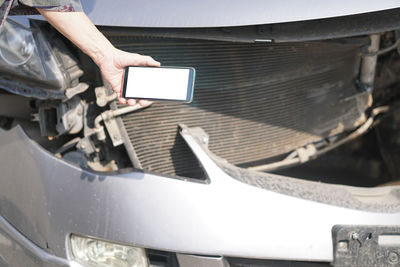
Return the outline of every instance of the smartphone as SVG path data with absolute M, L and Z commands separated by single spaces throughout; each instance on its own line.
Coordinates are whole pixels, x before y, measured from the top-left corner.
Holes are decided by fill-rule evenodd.
M 146 99 L 178 101 L 188 103 L 192 102 L 195 78 L 195 69 L 190 67 L 148 67 L 130 66 L 125 68 L 125 71 L 122 97 L 128 99 Z

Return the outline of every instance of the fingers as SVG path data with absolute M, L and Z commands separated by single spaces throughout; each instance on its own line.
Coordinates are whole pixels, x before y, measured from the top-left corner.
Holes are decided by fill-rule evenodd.
M 147 100 L 140 100 L 139 103 L 139 105 L 143 107 L 144 106 L 150 105 L 148 104 L 151 103 Z
M 130 102 L 126 100 L 126 99 L 122 97 L 122 88 L 124 77 L 125 71 L 123 70 L 121 79 L 121 83 L 120 84 L 115 87 L 117 88 L 113 88 L 114 92 L 118 95 L 118 99 L 121 104 L 126 104 L 128 103 L 130 105 L 134 105 L 135 103 L 132 104 L 132 101 Z
M 120 98 L 118 99 L 121 104 L 127 104 L 131 106 L 135 105 L 138 102 L 134 99 L 129 99 L 127 100 L 123 98 Z M 149 103 L 149 101 L 147 100 L 140 100 L 138 101 L 139 105 L 143 107 L 148 105 Z
M 159 62 L 155 60 L 151 57 L 150 56 L 146 56 L 138 55 L 137 62 L 135 65 L 140 66 L 148 66 L 159 67 L 161 65 L 160 62 Z
M 145 66 L 158 67 L 162 64 L 149 56 L 142 55 L 134 53 L 131 53 L 116 49 L 113 53 L 111 61 L 99 65 L 103 75 L 112 87 L 113 91 L 117 94 L 119 102 L 122 104 L 135 105 L 137 100 L 131 99 L 128 100 L 123 98 L 122 93 L 122 88 L 124 80 L 124 71 L 125 67 L 130 66 Z M 145 100 L 141 100 L 137 102 L 142 106 L 148 105 L 148 101 Z
M 134 53 L 128 53 L 129 56 L 124 58 L 123 67 L 130 66 L 149 66 L 158 67 L 162 64 L 161 63 L 153 59 L 152 57 L 138 54 Z
M 129 99 L 127 100 L 123 98 L 120 98 L 118 99 L 121 104 L 127 104 L 131 106 L 134 106 L 136 104 L 136 100 L 132 99 Z M 147 105 L 148 102 L 146 100 L 145 104 L 142 104 L 139 102 L 140 105 L 143 106 Z
M 130 99 L 127 101 L 128 105 L 132 106 L 136 104 L 136 100 L 132 99 Z
M 125 66 L 132 66 L 130 65 L 137 66 L 148 66 L 157 67 L 161 66 L 161 63 L 155 60 L 150 56 L 146 56 L 134 53 L 130 53 L 131 59 L 130 57 L 130 62 L 124 62 L 127 63 Z M 127 100 L 122 98 L 121 97 L 121 92 L 119 92 L 120 99 L 120 103 L 122 103 L 121 101 L 128 104 L 128 105 L 132 106 L 136 104 L 136 100 L 132 99 Z M 144 100 L 139 100 L 138 102 L 140 106 L 147 106 L 149 102 L 150 101 Z
M 155 60 L 151 57 L 149 56 L 145 56 L 146 60 L 147 67 L 148 66 L 153 66 L 157 67 L 161 66 L 161 63 Z
M 122 104 L 126 104 L 127 102 L 127 100 L 126 99 L 122 97 L 122 92 L 121 88 L 122 84 L 121 85 L 114 88 L 113 87 L 113 91 L 117 94 L 118 98 L 118 101 Z

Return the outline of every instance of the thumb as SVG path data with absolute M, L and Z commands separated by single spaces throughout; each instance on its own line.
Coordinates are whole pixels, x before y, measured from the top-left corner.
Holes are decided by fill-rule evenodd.
M 137 62 L 138 61 L 137 65 L 144 66 L 152 66 L 157 67 L 161 65 L 160 62 L 159 62 L 155 60 L 151 57 L 150 56 L 146 56 L 139 55 L 138 54 L 139 58 L 137 58 Z
M 134 53 L 123 52 L 123 54 L 118 55 L 119 59 L 120 59 L 121 67 L 132 66 L 152 66 L 157 67 L 161 65 L 160 63 L 149 56 L 146 56 Z

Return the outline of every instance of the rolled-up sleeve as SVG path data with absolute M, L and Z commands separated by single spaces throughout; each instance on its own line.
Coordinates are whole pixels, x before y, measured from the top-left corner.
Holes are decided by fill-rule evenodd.
M 24 5 L 32 7 L 37 8 L 49 9 L 62 12 L 78 12 L 83 11 L 81 5 L 80 0 L 19 0 L 19 4 L 20 3 Z
M 61 12 L 79 12 L 83 11 L 80 0 L 0 0 L 0 27 L 3 25 L 5 20 L 8 15 L 31 15 L 38 14 L 36 8 L 46 9 L 49 10 Z

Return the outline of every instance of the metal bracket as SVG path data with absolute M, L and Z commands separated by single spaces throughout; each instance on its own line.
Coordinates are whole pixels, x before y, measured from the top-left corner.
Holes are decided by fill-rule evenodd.
M 148 101 L 147 105 L 143 106 L 139 104 L 135 104 L 134 106 L 126 106 L 126 107 L 114 110 L 108 110 L 104 112 L 97 116 L 94 122 L 95 126 L 94 131 L 95 132 L 99 141 L 104 141 L 106 138 L 103 126 L 101 126 L 100 122 L 103 121 L 106 127 L 111 139 L 114 147 L 120 145 L 124 143 L 120 129 L 116 120 L 116 117 L 148 107 L 153 103 Z
M 65 96 L 68 98 L 66 99 L 70 99 L 76 95 L 85 92 L 89 87 L 90 86 L 86 83 L 79 83 L 78 85 L 72 88 L 69 88 L 65 90 Z
M 83 120 L 84 104 L 79 96 L 75 96 L 67 101 L 61 103 L 56 107 L 57 121 L 56 128 L 59 134 L 63 134 L 69 132 L 67 133 L 74 134 L 80 132 L 83 127 Z
M 95 87 L 96 100 L 96 104 L 101 107 L 103 107 L 107 105 L 110 102 L 118 98 L 116 93 L 108 94 L 108 91 L 111 91 L 105 87 L 97 87 L 96 89 Z
M 400 226 L 342 226 L 338 225 L 333 227 L 332 232 L 334 252 L 334 266 L 370 267 L 391 266 L 393 267 L 400 266 Z
M 77 148 L 79 149 L 87 155 L 89 155 L 95 152 L 96 152 L 96 148 L 90 139 L 89 138 L 91 137 L 85 137 L 80 139 L 77 144 Z
M 103 120 L 111 139 L 114 147 L 115 147 L 124 143 L 123 142 L 119 128 L 115 118 L 109 118 L 107 119 L 103 117 Z

